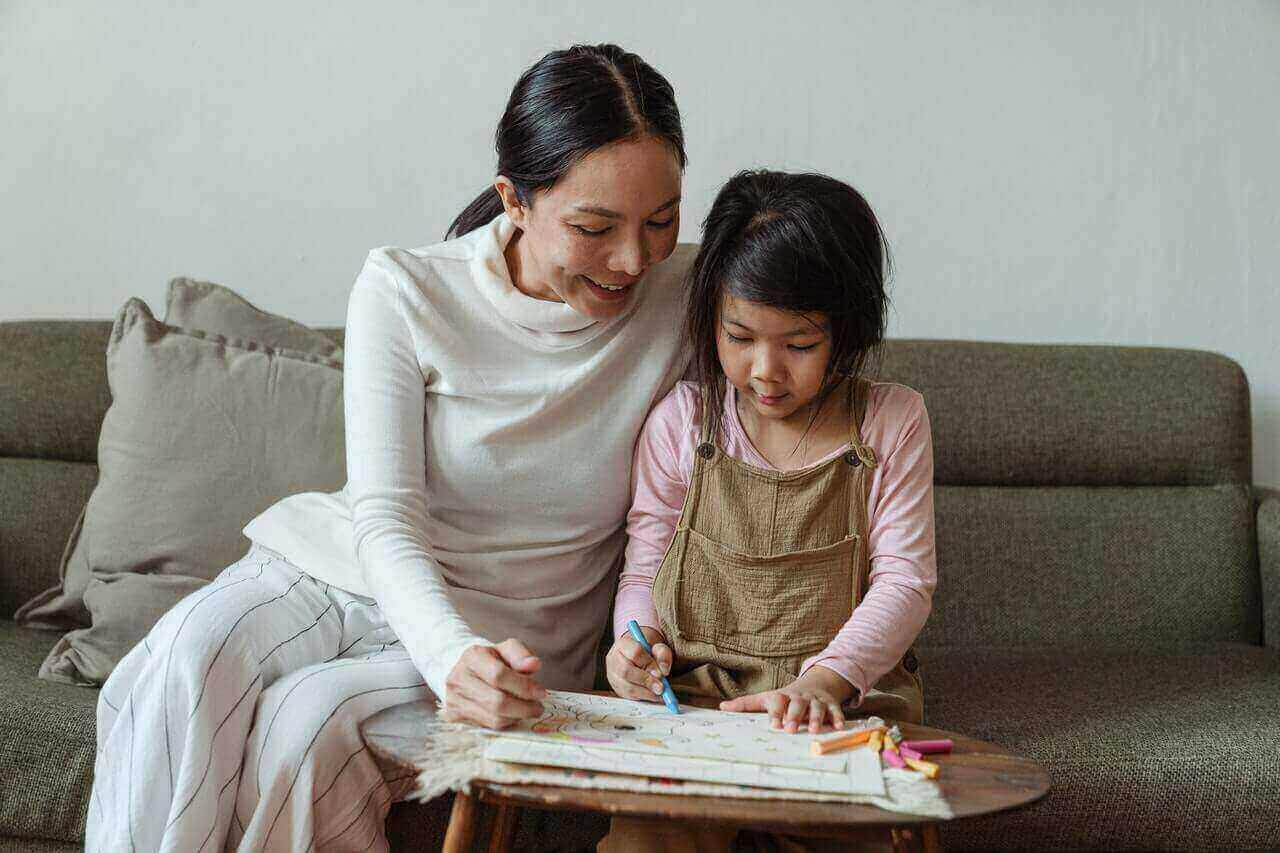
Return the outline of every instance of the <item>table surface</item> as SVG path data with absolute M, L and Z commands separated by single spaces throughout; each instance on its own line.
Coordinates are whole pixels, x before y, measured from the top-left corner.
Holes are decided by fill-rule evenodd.
M 928 823 L 935 819 L 886 811 L 870 805 L 790 800 L 768 800 L 623 792 L 540 785 L 518 785 L 478 782 L 472 786 L 479 799 L 552 810 L 586 810 L 622 815 L 750 824 L 759 828 L 806 829 L 894 826 Z M 952 738 L 955 747 L 950 755 L 929 756 L 942 767 L 938 782 L 956 817 L 976 816 L 1023 805 L 1043 797 L 1050 785 L 1049 775 L 1039 764 L 995 745 L 937 728 L 905 723 L 899 725 L 907 739 Z M 394 768 L 398 775 L 419 770 L 413 758 L 420 753 L 425 722 L 434 712 L 434 701 L 409 703 L 388 709 L 367 720 L 362 727 L 363 737 L 386 771 Z

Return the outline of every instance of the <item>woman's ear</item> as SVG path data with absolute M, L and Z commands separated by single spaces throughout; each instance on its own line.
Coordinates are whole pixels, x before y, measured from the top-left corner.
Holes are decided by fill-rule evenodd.
M 495 179 L 494 186 L 500 197 L 506 214 L 517 227 L 523 229 L 527 215 L 527 209 L 520 201 L 515 185 L 505 176 L 500 175 Z

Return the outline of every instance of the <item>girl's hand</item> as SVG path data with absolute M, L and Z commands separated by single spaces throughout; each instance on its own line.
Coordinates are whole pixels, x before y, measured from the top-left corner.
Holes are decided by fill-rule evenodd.
M 820 665 L 815 665 L 789 685 L 781 689 L 746 695 L 720 703 L 720 710 L 742 712 L 765 712 L 769 714 L 771 728 L 784 730 L 789 733 L 796 733 L 803 724 L 811 734 L 820 732 L 828 719 L 834 729 L 844 729 L 844 716 L 840 706 L 854 695 L 855 689 L 840 675 Z
M 662 685 L 660 679 L 671 671 L 674 655 L 660 631 L 650 627 L 642 627 L 642 631 L 654 652 L 652 657 L 626 632 L 615 641 L 606 658 L 606 674 L 610 686 L 619 697 L 645 701 L 661 701 Z
M 543 709 L 541 701 L 548 693 L 532 675 L 540 668 L 540 661 L 520 640 L 511 638 L 495 646 L 473 645 L 467 648 L 446 679 L 446 701 L 441 717 L 452 722 L 464 722 L 493 729 L 503 729 L 521 720 L 541 716 Z

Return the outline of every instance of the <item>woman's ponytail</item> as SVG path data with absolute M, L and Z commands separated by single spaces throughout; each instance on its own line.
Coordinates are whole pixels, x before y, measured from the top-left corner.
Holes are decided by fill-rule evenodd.
M 473 200 L 453 221 L 445 235 L 445 239 L 462 236 L 490 222 L 505 209 L 500 196 L 494 187 L 490 186 Z

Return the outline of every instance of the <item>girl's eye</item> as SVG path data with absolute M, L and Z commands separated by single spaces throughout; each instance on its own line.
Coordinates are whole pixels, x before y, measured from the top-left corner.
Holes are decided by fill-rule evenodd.
M 599 236 L 605 234 L 609 229 L 607 228 L 596 230 L 589 229 L 585 227 L 573 224 L 570 224 L 570 227 L 583 234 L 589 236 Z
M 803 346 L 795 345 L 790 345 L 789 348 L 795 351 L 808 351 L 813 349 L 819 345 L 815 343 L 808 345 Z
M 725 331 L 726 336 L 733 342 L 738 343 L 747 343 L 749 339 L 736 336 L 729 332 Z
M 656 229 L 664 229 L 672 225 L 674 221 L 674 216 L 663 221 L 651 221 L 647 224 Z

